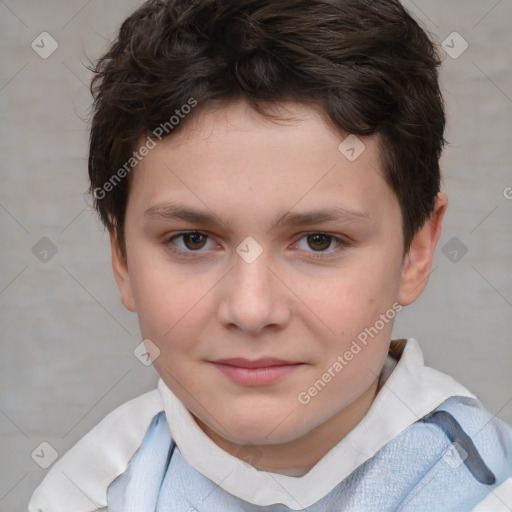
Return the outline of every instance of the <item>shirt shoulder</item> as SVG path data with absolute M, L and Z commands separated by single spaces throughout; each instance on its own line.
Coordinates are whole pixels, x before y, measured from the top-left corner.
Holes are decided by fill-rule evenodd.
M 512 509 L 512 476 L 495 489 L 482 501 L 474 508 L 473 508 L 471 512 L 510 512 Z
M 28 508 L 29 512 L 91 512 L 99 510 L 107 505 L 107 488 L 112 481 L 125 471 L 131 459 L 141 445 L 154 417 L 164 409 L 159 390 L 155 389 L 123 404 L 110 413 L 71 448 L 51 469 L 32 495 Z
M 446 501 L 460 494 L 460 499 L 471 506 L 463 509 L 477 512 L 510 511 L 512 504 L 512 426 L 490 412 L 481 401 L 465 397 L 452 397 L 419 421 L 416 425 L 433 426 L 446 438 L 447 447 L 440 453 L 441 457 L 426 475 L 429 482 L 428 486 L 436 496 L 441 496 L 445 489 L 450 489 L 450 496 L 445 497 Z M 434 474 L 439 481 L 439 489 L 435 490 Z M 428 428 L 425 435 L 435 434 Z

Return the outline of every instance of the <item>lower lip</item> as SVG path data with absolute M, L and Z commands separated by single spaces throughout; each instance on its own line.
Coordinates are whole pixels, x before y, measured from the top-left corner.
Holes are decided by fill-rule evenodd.
M 221 372 L 232 380 L 241 384 L 254 386 L 271 384 L 279 380 L 288 375 L 303 365 L 299 364 L 282 365 L 256 368 L 250 368 L 240 367 L 219 363 L 213 363 Z

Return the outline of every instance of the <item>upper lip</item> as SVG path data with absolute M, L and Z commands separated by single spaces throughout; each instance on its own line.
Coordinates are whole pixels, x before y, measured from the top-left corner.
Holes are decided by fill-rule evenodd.
M 288 361 L 283 360 L 274 358 L 262 358 L 254 360 L 251 360 L 243 358 L 231 358 L 227 359 L 222 359 L 213 362 L 217 363 L 240 367 L 251 368 L 258 368 L 274 366 L 289 365 L 300 364 L 300 363 Z

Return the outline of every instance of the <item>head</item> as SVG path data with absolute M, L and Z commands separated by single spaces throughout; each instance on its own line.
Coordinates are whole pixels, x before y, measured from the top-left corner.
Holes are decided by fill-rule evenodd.
M 162 378 L 199 420 L 235 443 L 282 443 L 298 438 L 356 402 L 374 384 L 387 352 L 396 310 L 416 300 L 426 284 L 447 201 L 440 191 L 439 160 L 444 142 L 445 116 L 437 79 L 438 55 L 427 35 L 396 0 L 189 0 L 148 1 L 123 23 L 118 38 L 96 66 L 92 89 L 95 100 L 90 142 L 89 174 L 96 207 L 111 236 L 114 272 L 125 306 L 138 314 L 142 335 L 157 346 L 161 355 L 153 362 Z M 265 384 L 246 384 L 227 376 L 218 361 L 229 358 L 259 359 L 266 356 L 297 364 L 286 375 Z M 327 371 L 331 376 L 320 390 L 307 392 Z M 229 429 L 221 420 L 230 416 Z

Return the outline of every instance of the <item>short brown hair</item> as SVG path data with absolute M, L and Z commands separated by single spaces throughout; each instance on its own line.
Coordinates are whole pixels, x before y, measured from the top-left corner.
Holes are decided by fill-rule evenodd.
M 438 81 L 439 56 L 435 44 L 397 0 L 149 0 L 124 21 L 112 46 L 94 67 L 91 88 L 94 100 L 90 138 L 89 173 L 95 207 L 108 230 L 114 230 L 124 255 L 124 219 L 130 179 L 119 179 L 112 183 L 116 171 L 126 167 L 141 136 L 154 132 L 192 99 L 202 106 L 243 97 L 262 115 L 266 115 L 264 106 L 289 100 L 318 105 L 330 121 L 344 133 L 366 136 L 379 134 L 380 154 L 386 181 L 396 195 L 401 208 L 404 254 L 409 250 L 413 236 L 431 214 L 440 185 L 439 161 L 444 144 L 445 113 Z M 193 114 L 180 117 L 180 122 L 164 136 L 170 136 L 185 125 Z M 108 195 L 103 187 L 110 181 Z

